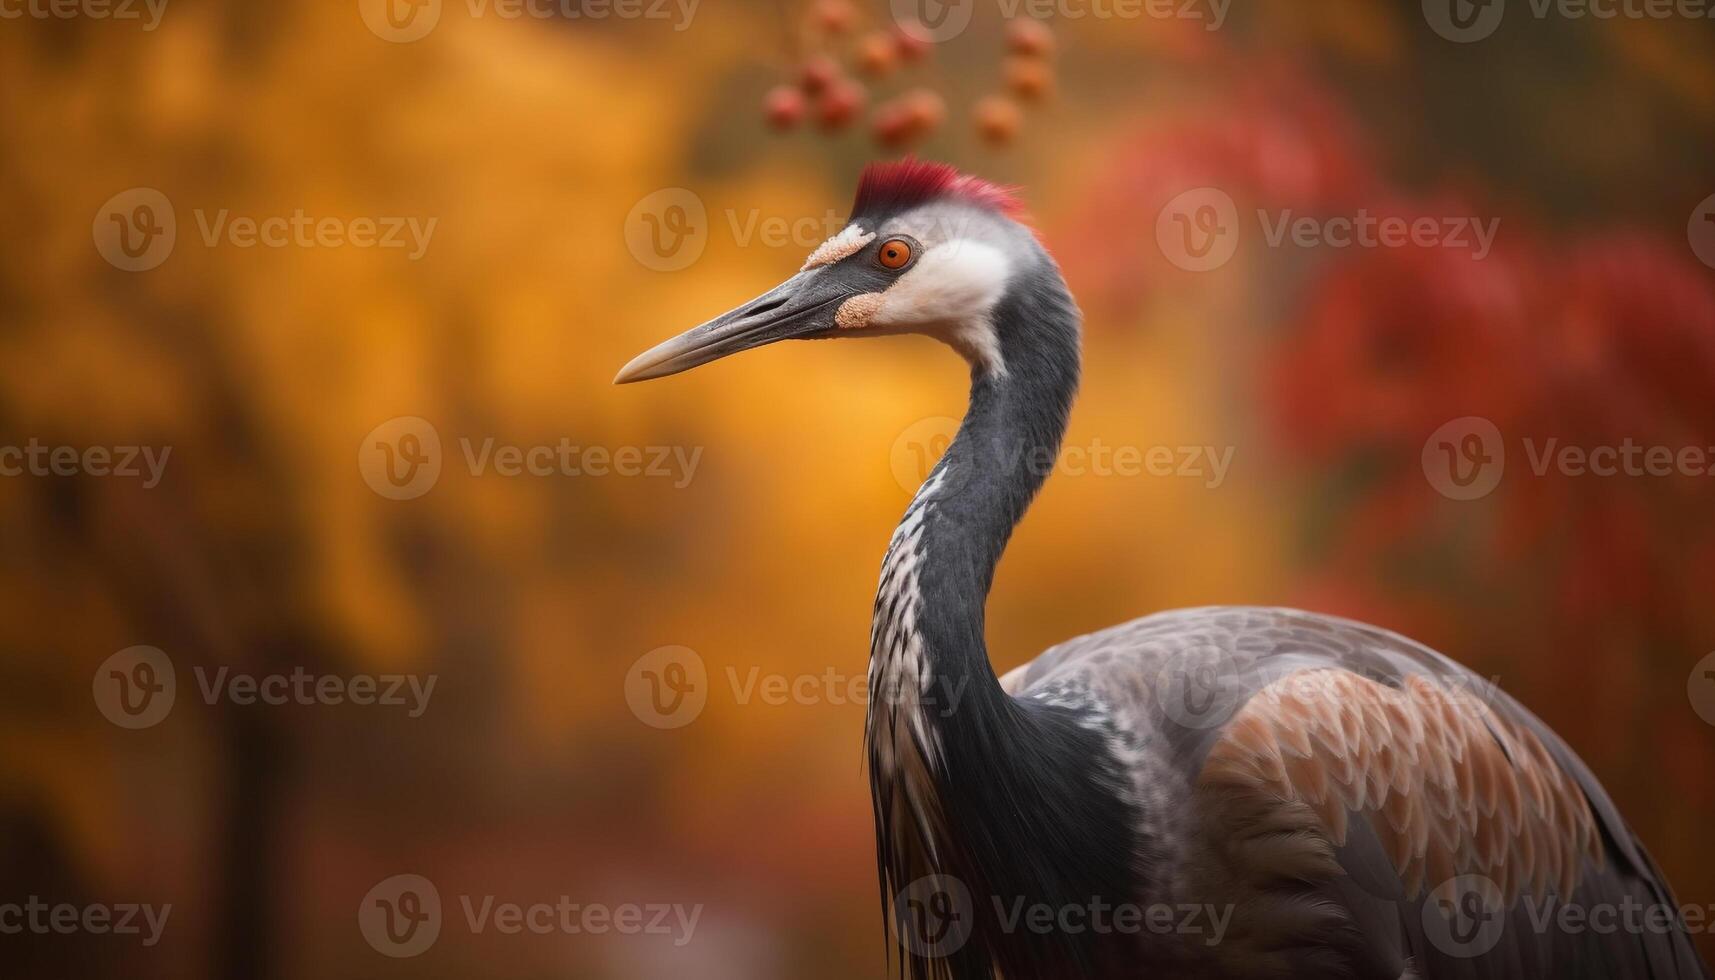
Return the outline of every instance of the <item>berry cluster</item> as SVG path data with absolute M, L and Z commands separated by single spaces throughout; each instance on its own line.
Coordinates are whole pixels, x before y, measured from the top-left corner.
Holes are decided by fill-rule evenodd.
M 796 65 L 793 79 L 770 90 L 764 98 L 764 115 L 770 127 L 782 132 L 795 129 L 809 117 L 824 133 L 838 133 L 858 121 L 870 103 L 869 85 L 896 84 L 929 61 L 934 44 L 927 29 L 913 21 L 896 21 L 890 29 L 874 29 L 856 35 L 859 15 L 851 0 L 818 0 L 806 15 L 804 27 L 811 52 Z M 1054 84 L 1052 31 L 1041 21 L 1024 17 L 1007 23 L 1007 55 L 1003 67 L 1006 93 L 987 95 L 975 105 L 973 115 L 977 133 L 992 146 L 1003 146 L 1015 139 L 1022 121 L 1021 103 L 1039 103 L 1051 93 Z M 947 101 L 935 87 L 920 80 L 872 107 L 868 120 L 870 135 L 879 146 L 894 150 L 908 147 L 938 130 L 947 120 Z

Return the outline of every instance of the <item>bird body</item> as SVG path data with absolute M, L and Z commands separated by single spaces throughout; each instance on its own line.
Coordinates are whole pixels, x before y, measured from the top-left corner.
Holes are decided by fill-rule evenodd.
M 867 744 L 882 902 L 904 971 L 911 977 L 961 980 L 1173 977 L 1470 980 L 1710 977 L 1689 941 L 1668 885 L 1597 781 L 1564 742 L 1514 700 L 1447 658 L 1394 633 L 1353 622 L 1286 609 L 1212 608 L 1162 613 L 1063 643 L 1000 679 L 989 665 L 984 607 L 999 557 L 1058 454 L 1079 377 L 1080 316 L 1059 272 L 1003 190 L 940 165 L 909 161 L 867 169 L 848 224 L 782 286 L 633 360 L 617 381 L 653 378 L 776 340 L 918 332 L 944 340 L 971 363 L 971 401 L 959 432 L 909 505 L 884 556 L 872 623 Z M 1632 928 L 1596 929 L 1597 910 L 1632 917 Z

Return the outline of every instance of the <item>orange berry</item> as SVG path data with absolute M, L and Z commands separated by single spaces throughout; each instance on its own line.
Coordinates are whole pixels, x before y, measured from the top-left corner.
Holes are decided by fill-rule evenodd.
M 764 98 L 764 110 L 766 119 L 769 125 L 776 130 L 785 131 L 796 127 L 803 119 L 806 107 L 805 99 L 801 91 L 793 86 L 781 85 L 770 90 Z
M 1006 87 L 1023 102 L 1038 102 L 1053 89 L 1054 72 L 1050 66 L 1036 59 L 1014 56 L 1007 59 L 1005 70 Z
M 936 92 L 927 88 L 917 88 L 901 97 L 900 104 L 914 127 L 922 133 L 927 133 L 939 127 L 946 118 L 946 101 Z
M 804 62 L 799 71 L 799 85 L 805 93 L 813 96 L 818 95 L 828 90 L 840 76 L 840 68 L 833 59 L 825 55 L 815 55 Z
M 908 111 L 901 103 L 895 101 L 884 104 L 877 109 L 871 121 L 872 135 L 878 145 L 890 149 L 896 149 L 910 142 L 914 135 L 912 129 L 912 120 Z
M 1021 113 L 1016 104 L 1002 96 L 989 96 L 979 101 L 975 109 L 975 119 L 980 136 L 991 145 L 1000 146 L 1011 142 L 1018 132 L 1021 121 Z
M 827 131 L 835 131 L 845 128 L 860 112 L 866 99 L 864 87 L 849 79 L 840 78 L 832 82 L 820 97 L 817 104 L 817 119 L 822 128 Z
M 821 0 L 815 6 L 813 15 L 816 25 L 829 34 L 843 34 L 851 28 L 855 19 L 855 13 L 848 0 Z
M 928 29 L 916 20 L 898 20 L 892 31 L 893 38 L 901 60 L 907 63 L 914 63 L 927 57 L 931 48 L 930 34 Z
M 894 39 L 883 33 L 877 32 L 865 36 L 858 45 L 857 62 L 860 70 L 865 74 L 872 77 L 883 77 L 891 73 L 897 65 L 900 55 Z
M 1041 57 L 1050 54 L 1054 47 L 1054 37 L 1049 27 L 1042 21 L 1027 17 L 1012 20 L 1008 22 L 1006 31 L 1009 48 L 1016 54 L 1033 57 Z

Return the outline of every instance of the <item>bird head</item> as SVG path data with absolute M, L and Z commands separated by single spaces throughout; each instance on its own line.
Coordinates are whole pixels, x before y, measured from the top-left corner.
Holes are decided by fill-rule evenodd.
M 863 172 L 847 225 L 811 253 L 798 273 L 769 291 L 637 356 L 618 373 L 615 383 L 637 382 L 678 373 L 732 354 L 784 340 L 857 337 L 920 333 L 946 342 L 971 361 L 977 372 L 1006 374 L 1006 341 L 992 314 L 1008 292 L 1028 277 L 1049 274 L 1062 290 L 1056 270 L 1029 228 L 1019 221 L 1019 208 L 1009 190 L 961 173 L 949 165 L 911 160 L 872 164 Z

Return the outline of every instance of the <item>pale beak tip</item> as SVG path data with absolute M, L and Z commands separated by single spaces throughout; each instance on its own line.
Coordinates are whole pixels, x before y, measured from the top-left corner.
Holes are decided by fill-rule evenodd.
M 612 381 L 613 385 L 621 385 L 638 382 L 652 377 L 648 370 L 652 365 L 647 362 L 648 355 L 646 354 L 635 358 L 619 370 Z

